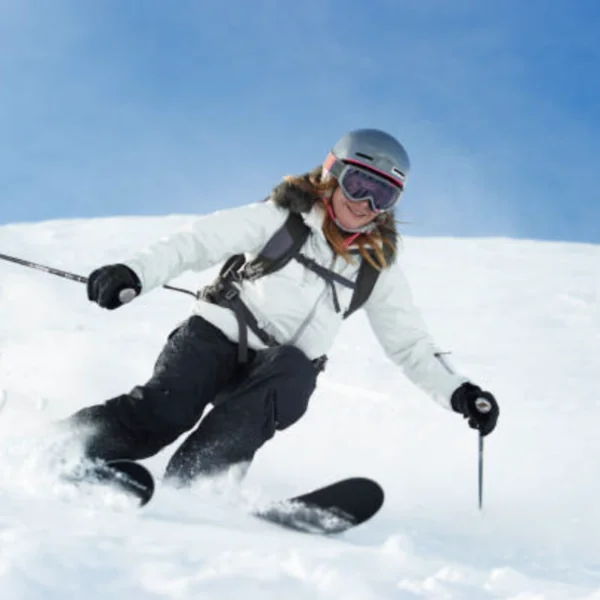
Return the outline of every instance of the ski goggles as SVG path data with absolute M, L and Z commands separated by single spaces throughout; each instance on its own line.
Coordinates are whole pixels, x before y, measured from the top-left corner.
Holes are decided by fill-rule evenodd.
M 347 164 L 342 171 L 338 179 L 339 184 L 344 194 L 349 200 L 357 202 L 368 201 L 372 212 L 386 212 L 392 210 L 399 199 L 403 190 L 392 182 L 370 171 L 352 164 Z

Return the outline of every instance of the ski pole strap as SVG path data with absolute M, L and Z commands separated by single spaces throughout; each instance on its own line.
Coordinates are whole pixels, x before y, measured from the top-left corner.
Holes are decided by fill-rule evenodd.
M 180 292 L 185 294 L 190 295 L 197 299 L 198 299 L 198 294 L 195 292 L 182 288 L 166 284 L 165 283 L 162 287 L 169 290 Z

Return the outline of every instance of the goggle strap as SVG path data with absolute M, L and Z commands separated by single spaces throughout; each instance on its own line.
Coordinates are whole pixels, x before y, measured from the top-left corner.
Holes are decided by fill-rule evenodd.
M 339 160 L 330 152 L 327 157 L 323 164 L 324 170 L 328 172 L 338 180 L 346 166 L 343 162 Z

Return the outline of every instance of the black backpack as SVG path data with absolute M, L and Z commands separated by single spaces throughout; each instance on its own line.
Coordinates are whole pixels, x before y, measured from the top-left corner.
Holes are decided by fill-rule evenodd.
M 320 265 L 300 252 L 310 233 L 310 229 L 306 224 L 300 213 L 291 210 L 283 226 L 275 232 L 254 260 L 247 262 L 244 254 L 237 254 L 227 260 L 215 282 L 201 291 L 200 296 L 207 301 L 230 308 L 236 314 L 239 328 L 239 360 L 242 364 L 247 361 L 247 327 L 251 329 L 265 345 L 273 347 L 279 345 L 275 339 L 259 326 L 254 316 L 239 297 L 239 289 L 231 283 L 237 282 L 251 281 L 278 271 L 294 259 L 324 278 L 331 286 L 336 311 L 341 312 L 334 283 L 337 283 L 354 290 L 350 305 L 343 315 L 344 320 L 363 306 L 368 299 L 381 272 L 362 257 L 356 281 L 352 281 Z M 393 260 L 393 250 L 384 245 L 384 255 L 387 261 Z M 327 357 L 320 357 L 315 361 L 320 371 L 324 366 Z

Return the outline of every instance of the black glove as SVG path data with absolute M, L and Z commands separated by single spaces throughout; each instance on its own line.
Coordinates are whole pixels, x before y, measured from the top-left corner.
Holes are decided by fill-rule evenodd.
M 101 267 L 93 271 L 88 277 L 87 288 L 88 299 L 107 309 L 112 310 L 117 308 L 130 301 L 141 292 L 141 283 L 134 271 L 125 265 L 121 264 L 116 264 Z
M 491 393 L 482 390 L 477 386 L 467 381 L 454 391 L 451 398 L 451 405 L 453 410 L 463 415 L 468 421 L 469 426 L 474 429 L 478 429 L 484 437 L 492 432 L 496 426 L 499 415 L 499 407 L 497 401 Z

